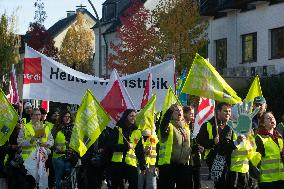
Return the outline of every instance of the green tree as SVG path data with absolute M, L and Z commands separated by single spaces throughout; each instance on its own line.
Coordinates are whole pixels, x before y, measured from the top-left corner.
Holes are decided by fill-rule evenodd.
M 60 61 L 64 63 L 68 66 L 76 70 L 86 73 L 93 73 L 92 68 L 93 47 L 94 35 L 92 31 L 88 26 L 85 19 L 84 18 L 83 14 L 79 12 L 77 15 L 75 23 L 69 28 L 64 39 L 63 40 L 61 47 L 59 51 L 59 57 Z
M 2 81 L 1 83 L 1 87 L 4 88 L 5 93 L 7 91 L 7 87 L 6 83 L 7 79 L 10 74 L 12 64 L 16 64 L 18 63 L 20 59 L 19 50 L 20 43 L 19 42 L 19 36 L 15 34 L 15 18 L 13 15 L 9 17 L 5 14 L 1 14 L 0 27 L 0 76 Z
M 174 56 L 176 60 L 176 68 L 179 73 L 184 69 L 189 69 L 196 52 L 203 48 L 207 41 L 205 31 L 207 27 L 207 23 L 203 22 L 200 17 L 199 12 L 198 1 L 194 0 L 160 0 L 153 12 L 153 17 L 159 27 L 161 34 L 162 44 L 159 49 L 161 56 L 165 57 L 166 55 L 170 54 Z

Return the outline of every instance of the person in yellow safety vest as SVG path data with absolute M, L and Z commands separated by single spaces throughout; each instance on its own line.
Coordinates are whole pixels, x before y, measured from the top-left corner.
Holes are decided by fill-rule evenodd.
M 147 167 L 145 175 L 139 174 L 139 185 L 138 189 L 143 189 L 145 185 L 145 188 L 147 189 L 156 189 L 157 187 L 157 170 L 155 165 L 156 165 L 157 152 L 156 151 L 156 146 L 159 140 L 154 130 L 151 131 L 150 129 L 144 129 L 142 132 L 143 139 L 143 143 L 145 158 Z
M 34 108 L 32 112 L 32 114 L 31 121 L 28 123 L 20 130 L 17 141 L 19 146 L 21 146 L 22 150 L 21 155 L 24 161 L 29 157 L 36 148 L 36 146 L 40 146 L 46 148 L 46 149 L 49 153 L 51 151 L 49 150 L 53 145 L 54 141 L 52 136 L 48 127 L 44 127 L 46 126 L 40 121 L 41 117 L 41 113 L 39 109 L 38 108 Z M 23 186 L 23 188 L 27 188 L 31 187 L 35 185 L 35 181 L 31 175 L 28 175 L 26 179 L 27 181 L 27 185 L 29 186 Z
M 226 155 L 229 159 L 228 163 L 229 169 L 227 177 L 228 188 L 233 189 L 245 189 L 249 187 L 249 171 L 250 165 L 249 167 L 250 161 L 253 165 L 260 160 L 260 154 L 257 152 L 253 135 L 253 130 L 246 135 L 238 135 L 231 130 L 227 125 L 225 129 L 229 130 L 228 131 L 227 140 L 221 142 L 220 145 L 219 151 Z M 228 134 L 232 132 L 232 135 Z
M 73 121 L 71 117 L 71 113 L 69 111 L 65 111 L 61 113 L 60 118 L 60 124 L 55 124 L 52 130 L 52 134 L 55 139 L 54 142 L 52 161 L 55 175 L 55 188 L 57 189 L 61 189 L 61 181 L 65 173 L 66 173 L 70 174 L 72 170 L 72 166 L 74 167 L 77 162 L 77 155 L 74 150 L 70 149 L 69 146 L 71 136 L 73 127 Z
M 257 150 L 261 155 L 261 159 L 259 164 L 260 170 L 260 174 L 259 185 L 260 189 L 280 189 L 284 188 L 284 156 L 283 143 L 283 139 L 279 133 L 275 130 L 276 125 L 276 121 L 272 112 L 265 112 L 260 118 L 259 126 L 259 130 L 257 136 L 255 137 L 255 141 L 257 146 Z
M 231 139 L 232 135 L 231 129 L 230 128 L 227 124 L 231 116 L 231 105 L 227 103 L 221 102 L 219 103 L 218 103 L 216 107 L 217 123 L 218 125 L 215 124 L 215 117 L 208 121 L 202 125 L 198 134 L 197 135 L 196 140 L 197 138 L 197 143 L 204 147 L 205 149 L 204 159 L 205 159 L 210 171 L 215 156 L 213 155 L 215 154 L 213 150 L 212 150 L 216 145 L 223 146 L 218 144 L 220 143 L 218 142 L 224 142 Z M 219 180 L 214 182 L 214 185 L 216 189 L 220 189 L 227 188 L 227 182 L 226 178 L 223 174 L 222 176 Z
M 110 164 L 108 169 L 110 178 L 111 186 L 112 189 L 123 188 L 124 186 L 123 179 L 128 180 L 129 185 L 129 189 L 138 189 L 138 171 L 137 166 L 138 164 L 142 174 L 145 174 L 146 167 L 146 163 L 143 148 L 141 131 L 137 127 L 135 124 L 136 111 L 133 109 L 128 109 L 124 111 L 122 116 L 114 128 L 112 133 L 110 135 L 110 139 L 108 149 L 112 152 L 112 156 Z
M 164 188 L 162 189 L 173 188 L 187 188 L 191 189 L 192 183 L 191 174 L 191 170 L 188 168 L 190 164 L 190 156 L 191 152 L 190 141 L 190 133 L 189 126 L 185 123 L 183 115 L 183 110 L 181 106 L 177 104 L 173 104 L 165 113 L 161 122 L 160 129 L 160 134 L 159 143 L 160 145 L 159 150 L 158 163 L 159 171 L 158 188 Z

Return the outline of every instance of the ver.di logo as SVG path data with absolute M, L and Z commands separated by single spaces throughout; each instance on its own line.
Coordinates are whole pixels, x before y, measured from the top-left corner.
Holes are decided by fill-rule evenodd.
M 25 58 L 24 61 L 24 84 L 37 83 L 42 83 L 42 69 L 41 58 Z

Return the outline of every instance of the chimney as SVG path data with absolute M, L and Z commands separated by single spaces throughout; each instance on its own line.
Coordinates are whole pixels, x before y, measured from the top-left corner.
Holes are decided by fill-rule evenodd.
M 67 13 L 67 17 L 71 16 L 76 14 L 76 12 L 74 11 L 66 11 Z
M 84 12 L 86 10 L 86 6 L 82 5 L 81 3 L 79 6 L 76 6 L 76 12 Z

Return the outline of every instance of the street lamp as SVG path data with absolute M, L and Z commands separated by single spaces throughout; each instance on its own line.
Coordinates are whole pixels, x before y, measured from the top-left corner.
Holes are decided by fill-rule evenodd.
M 101 37 L 101 25 L 99 17 L 97 12 L 92 2 L 90 1 L 92 0 L 88 0 L 88 1 L 90 4 L 95 14 L 97 21 L 99 32 L 99 50 L 98 48 L 99 52 L 99 77 L 103 76 L 102 75 L 102 57 L 101 42 L 102 44 Z

